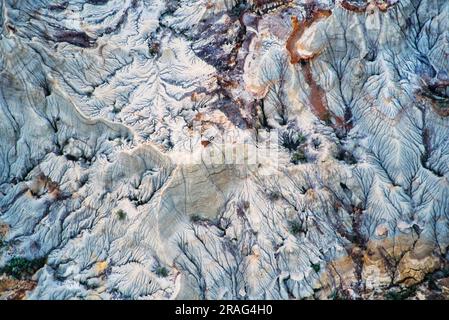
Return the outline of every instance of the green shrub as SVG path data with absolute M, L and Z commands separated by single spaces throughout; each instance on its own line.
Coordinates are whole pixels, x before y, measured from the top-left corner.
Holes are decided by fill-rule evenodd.
M 385 298 L 388 300 L 404 300 L 414 295 L 415 294 L 417 289 L 416 286 L 411 286 L 411 287 L 403 289 L 399 291 L 391 291 L 386 294 Z
M 120 209 L 116 211 L 117 216 L 119 220 L 124 220 L 126 217 L 126 212 L 124 210 Z
M 294 235 L 296 235 L 303 231 L 302 225 L 303 224 L 296 220 L 293 220 L 288 222 L 289 228 L 290 233 Z
M 297 133 L 297 137 L 296 137 L 300 144 L 304 144 L 305 143 L 307 139 L 305 135 L 303 133 L 299 132 Z
M 14 257 L 2 268 L 0 268 L 0 274 L 5 274 L 13 277 L 17 279 L 23 279 L 31 276 L 38 270 L 44 266 L 46 262 L 46 258 L 40 258 L 32 260 L 27 259 L 22 257 Z
M 280 192 L 276 191 L 271 191 L 268 193 L 268 197 L 271 201 L 275 201 L 278 200 L 281 196 Z
M 320 264 L 313 264 L 312 262 L 311 266 L 313 270 L 317 273 L 320 271 Z
M 237 1 L 237 2 L 233 7 L 230 12 L 231 16 L 239 16 L 246 10 L 246 6 L 244 1 Z
M 442 270 L 443 276 L 444 277 L 448 277 L 449 275 L 449 268 L 445 268 Z
M 306 157 L 303 150 L 299 149 L 297 151 L 292 154 L 291 161 L 292 163 L 297 164 L 302 163 L 306 161 Z
M 305 143 L 307 139 L 306 138 L 301 132 L 293 132 L 293 134 L 290 130 L 290 132 L 285 132 L 281 135 L 280 140 L 282 146 L 292 152 L 297 150 L 299 147 Z
M 170 274 L 169 273 L 168 269 L 162 266 L 160 266 L 156 268 L 155 273 L 160 277 L 166 277 Z
M 193 223 L 200 222 L 202 220 L 201 216 L 197 214 L 194 214 L 190 216 L 190 217 L 191 222 L 195 222 Z
M 118 114 L 121 110 L 119 107 L 113 106 L 112 111 L 113 114 Z

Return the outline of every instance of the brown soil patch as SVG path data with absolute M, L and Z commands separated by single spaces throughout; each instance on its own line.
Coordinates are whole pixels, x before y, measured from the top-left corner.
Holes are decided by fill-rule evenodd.
M 22 280 L 18 280 L 8 277 L 0 276 L 0 300 L 25 300 L 27 291 L 33 290 L 36 285 L 35 281 Z

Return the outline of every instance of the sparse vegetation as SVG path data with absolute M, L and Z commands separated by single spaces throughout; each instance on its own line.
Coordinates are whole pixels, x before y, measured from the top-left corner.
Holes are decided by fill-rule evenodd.
M 336 156 L 336 159 L 340 161 L 344 161 L 346 163 L 350 165 L 352 165 L 357 163 L 357 160 L 352 153 L 340 147 L 340 148 Z
M 302 144 L 306 141 L 306 137 L 300 132 L 295 132 L 287 131 L 282 134 L 281 138 L 281 142 L 282 146 L 290 151 L 296 151 L 301 144 Z
M 125 211 L 121 209 L 120 209 L 116 211 L 116 216 L 117 214 L 118 219 L 122 221 L 125 220 L 127 215 Z
M 157 267 L 155 271 L 156 275 L 158 275 L 160 277 L 167 277 L 169 275 L 169 271 L 166 267 L 160 266 L 158 267 Z
M 231 16 L 239 17 L 247 8 L 247 4 L 246 1 L 237 1 L 237 3 L 235 4 L 230 12 Z
M 27 259 L 22 257 L 14 257 L 2 268 L 0 268 L 0 274 L 5 274 L 13 277 L 17 279 L 25 279 L 30 277 L 38 270 L 44 266 L 46 262 L 46 258 L 40 258 L 32 260 Z
M 282 133 L 280 140 L 281 145 L 290 152 L 292 153 L 290 161 L 295 164 L 298 164 L 306 161 L 307 159 L 305 154 L 305 150 L 307 139 L 305 135 L 302 132 L 295 130 L 290 129 Z
M 416 290 L 417 290 L 416 286 L 412 286 L 398 291 L 388 291 L 385 297 L 388 300 L 405 300 L 416 294 Z
M 302 149 L 298 149 L 297 151 L 292 154 L 291 161 L 292 163 L 297 164 L 305 162 L 307 159 L 303 150 Z
M 190 216 L 190 221 L 195 223 L 199 222 L 203 220 L 201 216 L 197 214 L 194 214 Z
M 277 191 L 271 191 L 268 193 L 268 197 L 270 201 L 274 201 L 278 200 L 281 196 L 279 192 Z
M 112 109 L 112 113 L 114 114 L 118 114 L 121 110 L 120 108 L 115 105 L 114 105 Z
M 442 275 L 442 277 L 449 277 L 449 267 L 445 267 L 447 268 L 443 268 L 441 271 Z
M 303 231 L 302 223 L 296 220 L 292 220 L 294 221 L 289 221 L 289 231 L 294 235 L 296 235 Z
M 317 273 L 319 272 L 321 267 L 320 268 L 320 264 L 313 264 L 312 262 L 311 266 L 313 270 Z

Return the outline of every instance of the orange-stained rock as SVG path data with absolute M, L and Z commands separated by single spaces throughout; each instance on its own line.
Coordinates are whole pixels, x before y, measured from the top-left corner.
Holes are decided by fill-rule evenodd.
M 36 281 L 20 280 L 14 279 L 10 277 L 0 276 L 0 300 L 22 300 L 26 298 L 27 291 L 34 289 L 36 285 Z

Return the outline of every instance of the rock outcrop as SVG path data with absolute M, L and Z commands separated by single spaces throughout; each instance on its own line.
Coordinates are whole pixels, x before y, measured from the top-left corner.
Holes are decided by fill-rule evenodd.
M 206 0 L 16 1 L 0 2 L 0 273 L 0 299 L 302 299 L 419 299 L 448 298 L 449 254 L 449 118 L 449 2 L 442 0 L 374 0 L 210 1 Z

